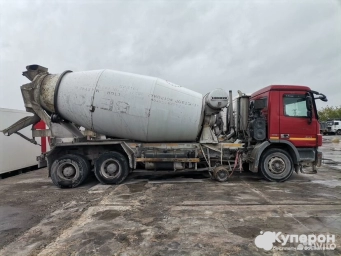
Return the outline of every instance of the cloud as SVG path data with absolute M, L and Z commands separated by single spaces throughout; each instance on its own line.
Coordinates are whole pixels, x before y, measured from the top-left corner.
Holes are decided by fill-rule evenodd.
M 106 68 L 160 77 L 204 94 L 215 88 L 231 89 L 251 92 L 271 84 L 302 84 L 324 93 L 329 97 L 328 105 L 340 105 L 341 91 L 341 50 L 341 8 L 336 0 L 316 1 L 244 1 L 67 1 L 0 1 L 0 107 L 24 109 L 19 86 L 29 81 L 20 75 L 26 65 L 35 63 L 48 67 L 50 72 L 58 73 L 68 69 L 76 71 Z M 319 108 L 328 104 L 318 102 Z

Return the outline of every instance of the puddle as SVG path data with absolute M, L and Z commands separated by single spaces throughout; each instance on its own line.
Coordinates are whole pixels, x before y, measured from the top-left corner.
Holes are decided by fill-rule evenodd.
M 323 144 L 319 149 L 323 154 L 323 158 L 322 163 L 329 166 L 330 167 L 341 170 L 341 142 L 335 142 L 339 139 L 341 141 L 341 136 L 324 136 L 323 139 Z
M 27 179 L 15 182 L 18 183 L 32 183 L 45 182 L 49 182 L 51 181 L 45 178 L 30 178 L 32 179 Z

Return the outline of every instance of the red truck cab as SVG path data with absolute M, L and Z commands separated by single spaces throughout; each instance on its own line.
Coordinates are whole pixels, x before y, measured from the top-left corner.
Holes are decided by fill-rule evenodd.
M 320 133 L 319 123 L 315 105 L 313 101 L 312 118 L 309 117 L 307 106 L 307 96 L 311 90 L 309 87 L 304 86 L 282 85 L 271 85 L 256 92 L 251 95 L 251 100 L 261 99 L 265 99 L 267 103 L 267 107 L 262 111 L 267 121 L 268 126 L 267 133 L 267 138 L 274 141 L 277 140 L 284 140 L 289 141 L 296 147 L 317 147 L 322 145 L 322 136 Z
M 315 167 L 320 165 L 322 154 L 317 150 L 322 144 L 322 136 L 320 133 L 320 129 L 315 101 L 315 99 L 327 100 L 323 94 L 313 91 L 308 86 L 282 85 L 271 85 L 257 91 L 251 95 L 250 102 L 262 100 L 263 104 L 261 114 L 266 121 L 266 140 L 263 144 L 264 149 L 270 147 L 282 149 L 289 153 L 293 161 L 296 172 L 305 164 L 311 165 L 315 173 Z M 257 163 L 254 166 L 255 171 L 258 167 Z M 314 95 L 320 96 L 314 98 Z

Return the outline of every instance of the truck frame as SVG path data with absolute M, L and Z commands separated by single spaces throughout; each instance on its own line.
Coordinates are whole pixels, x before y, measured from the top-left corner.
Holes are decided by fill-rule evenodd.
M 94 171 L 97 178 L 102 184 L 118 184 L 124 181 L 131 172 L 137 169 L 180 171 L 188 170 L 208 171 L 212 178 L 223 183 L 236 171 L 248 170 L 255 173 L 260 172 L 266 180 L 281 182 L 290 178 L 293 172 L 316 173 L 316 167 L 321 165 L 322 153 L 318 151 L 318 147 L 322 145 L 322 141 L 316 108 L 315 99 L 326 101 L 326 96 L 305 86 L 281 85 L 271 85 L 255 92 L 251 95 L 247 95 L 238 91 L 238 96 L 233 99 L 231 90 L 228 94 L 228 99 L 224 94 L 219 97 L 211 93 L 206 95 L 202 103 L 219 99 L 217 104 L 221 106 L 221 100 L 228 102 L 227 106 L 213 109 L 205 105 L 202 117 L 202 126 L 196 140 L 192 142 L 185 141 L 171 142 L 146 142 L 127 139 L 115 138 L 86 129 L 82 129 L 79 125 L 58 115 L 58 111 L 51 113 L 48 106 L 41 103 L 41 97 L 53 98 L 47 91 L 40 91 L 43 83 L 58 83 L 51 93 L 58 94 L 58 85 L 65 74 L 72 71 L 67 71 L 60 75 L 58 79 L 48 79 L 44 82 L 49 75 L 46 68 L 36 65 L 30 65 L 24 75 L 33 82 L 22 87 L 24 100 L 27 111 L 34 113 L 34 117 L 19 121 L 3 131 L 5 135 L 10 135 L 29 125 L 34 125 L 37 121 L 42 120 L 51 128 L 47 130 L 32 130 L 32 137 L 50 137 L 50 151 L 38 157 L 39 162 L 48 164 L 49 175 L 55 185 L 62 188 L 79 186 L 87 177 L 90 171 Z M 302 166 L 310 166 L 311 171 L 303 170 Z M 91 106 L 89 111 L 94 111 Z

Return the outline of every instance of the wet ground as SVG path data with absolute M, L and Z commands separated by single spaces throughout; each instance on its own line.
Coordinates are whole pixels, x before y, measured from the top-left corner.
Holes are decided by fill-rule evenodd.
M 323 145 L 320 149 L 323 153 L 323 159 L 324 157 L 323 163 L 333 168 L 341 170 L 341 136 L 329 135 L 331 136 L 324 136 L 323 139 Z
M 270 183 L 251 173 L 236 173 L 228 183 L 218 183 L 213 181 L 204 173 L 154 173 L 138 172 L 132 175 L 125 184 L 114 186 L 99 185 L 93 176 L 81 187 L 74 189 L 57 189 L 47 177 L 46 168 L 0 180 L 0 255 L 288 255 L 287 251 L 266 251 L 255 246 L 255 238 L 263 231 L 281 232 L 286 235 L 307 235 L 314 234 L 335 235 L 336 250 L 330 251 L 291 251 L 290 254 L 333 255 L 341 255 L 341 172 L 339 164 L 341 152 L 333 149 L 340 148 L 341 143 L 332 143 L 333 136 L 328 136 L 322 149 L 325 154 L 325 164 L 316 175 L 296 174 L 285 183 Z M 297 243 L 289 243 L 285 246 L 297 247 Z

